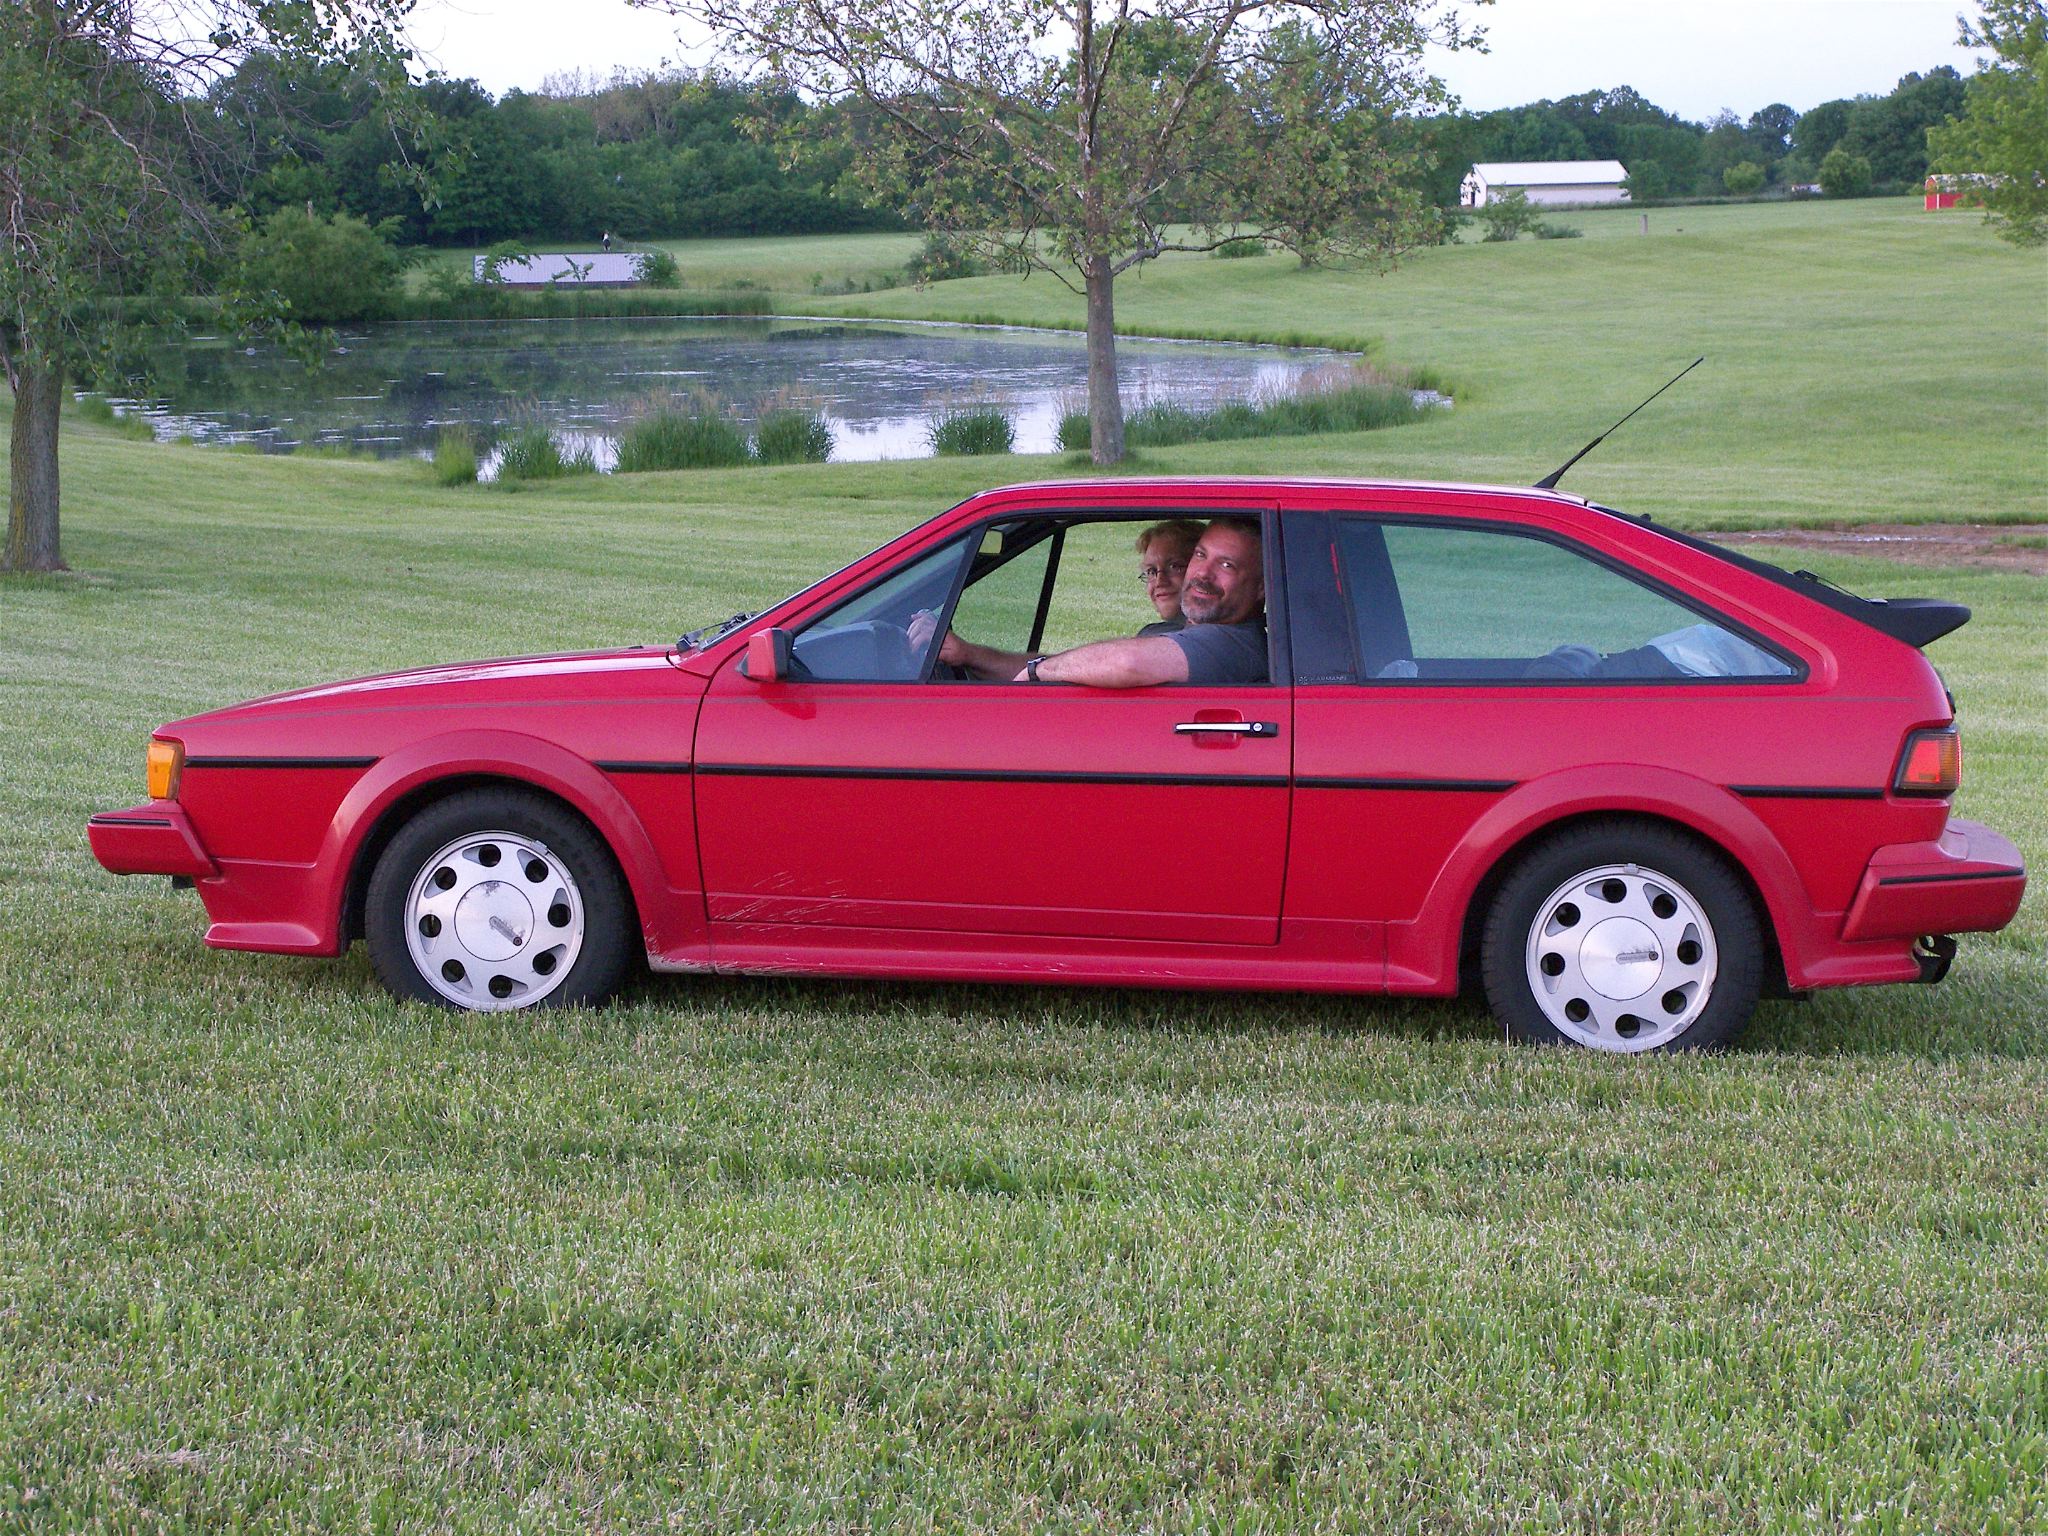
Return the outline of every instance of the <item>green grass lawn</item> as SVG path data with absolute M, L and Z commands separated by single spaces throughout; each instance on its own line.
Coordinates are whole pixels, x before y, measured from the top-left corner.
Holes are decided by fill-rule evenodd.
M 139 798 L 143 739 L 163 718 L 292 684 L 428 660 L 653 639 L 775 596 L 986 483 L 1071 470 L 1066 461 L 949 461 L 589 478 L 519 493 L 435 488 L 421 466 L 268 458 L 137 443 L 81 420 L 64 442 L 67 576 L 0 585 L 0 1530 L 1335 1529 L 1426 1532 L 2027 1531 L 2048 1528 L 2048 928 L 2038 894 L 2006 935 L 1969 941 L 1949 982 L 1765 1006 L 1740 1050 L 1713 1060 L 1623 1061 L 1507 1049 L 1472 1003 L 657 978 L 595 1015 L 460 1020 L 385 999 L 362 958 L 306 962 L 204 951 L 193 897 L 103 874 L 85 850 L 85 815 Z M 1858 207 L 1665 211 L 1687 234 L 1482 247 L 1430 252 L 1389 280 L 1297 272 L 1284 260 L 1166 263 L 1127 289 L 1124 317 L 1166 328 L 1345 329 L 1467 391 L 1449 419 L 1395 432 L 1159 451 L 1145 465 L 1535 479 L 1699 348 L 1717 358 L 1566 482 L 1686 522 L 2041 511 L 2043 266 L 1956 223 Z M 2048 674 L 2042 577 L 1798 557 L 1859 590 L 1954 595 L 1977 617 L 1930 652 L 1959 698 L 1968 748 L 1961 804 L 2048 861 Z M 1038 278 L 879 296 L 868 307 L 1064 318 Z M 1789 425 L 1743 394 L 1775 376 L 1796 396 L 1834 391 Z M 1922 333 L 1909 293 L 1962 315 L 1968 345 Z
M 1547 472 L 1698 355 L 1708 362 L 1571 474 L 1566 489 L 1703 524 L 1732 526 L 1786 519 L 2048 518 L 2048 259 L 1992 239 L 1973 214 L 1925 214 L 1917 199 L 1656 209 L 1644 239 L 1636 212 L 1595 210 L 1558 216 L 1586 232 L 1583 240 L 1455 245 L 1418 252 L 1394 275 L 1304 269 L 1289 255 L 1230 261 L 1181 256 L 1136 269 L 1117 286 L 1118 325 L 1138 333 L 1338 342 L 1445 380 L 1460 400 L 1450 419 L 1427 429 L 1288 444 L 1283 461 L 1305 470 L 1529 483 Z M 988 278 L 816 302 L 847 313 L 1081 326 L 1081 301 L 1044 275 Z M 1232 462 L 1239 451 L 1225 446 L 1197 458 L 1204 467 Z

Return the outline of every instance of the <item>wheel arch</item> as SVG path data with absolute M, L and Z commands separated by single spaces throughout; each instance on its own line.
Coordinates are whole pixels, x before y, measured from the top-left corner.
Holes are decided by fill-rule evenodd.
M 1731 791 L 1674 770 L 1627 765 L 1587 765 L 1526 782 L 1509 791 L 1476 821 L 1443 867 L 1406 934 L 1389 934 L 1390 981 L 1404 972 L 1423 990 L 1445 993 L 1460 990 L 1489 900 L 1517 861 L 1534 845 L 1568 827 L 1593 820 L 1630 819 L 1665 826 L 1694 839 L 1731 866 L 1752 899 L 1770 951 L 1766 972 L 1769 987 L 1784 990 L 1788 958 L 1795 959 L 1813 924 L 1810 899 L 1792 861 L 1766 825 Z
M 1771 908 L 1751 871 L 1739 856 L 1717 839 L 1681 818 L 1656 812 L 1591 809 L 1566 814 L 1532 827 L 1499 854 L 1470 891 L 1460 925 L 1458 964 L 1459 992 L 1464 993 L 1477 982 L 1482 937 L 1495 895 L 1518 864 L 1538 847 L 1577 828 L 1594 824 L 1632 823 L 1676 833 L 1721 859 L 1745 891 L 1765 941 L 1765 989 L 1768 996 L 1789 997 L 1784 958 Z
M 353 788 L 334 817 L 320 861 L 333 883 L 325 906 L 334 917 L 337 950 L 362 935 L 364 896 L 378 856 L 410 817 L 452 795 L 476 787 L 506 787 L 539 794 L 562 806 L 589 826 L 620 866 L 633 916 L 650 951 L 669 941 L 665 930 L 673 924 L 661 862 L 643 825 L 628 803 L 591 763 L 552 743 L 510 732 L 472 731 L 416 743 L 380 761 Z

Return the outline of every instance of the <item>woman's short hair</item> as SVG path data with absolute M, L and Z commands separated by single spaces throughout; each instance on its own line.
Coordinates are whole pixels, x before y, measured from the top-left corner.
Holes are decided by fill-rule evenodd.
M 1184 553 L 1191 554 L 1201 536 L 1203 524 L 1189 518 L 1173 518 L 1156 523 L 1146 528 L 1136 537 L 1135 549 L 1142 557 L 1154 542 L 1165 539 L 1180 546 Z

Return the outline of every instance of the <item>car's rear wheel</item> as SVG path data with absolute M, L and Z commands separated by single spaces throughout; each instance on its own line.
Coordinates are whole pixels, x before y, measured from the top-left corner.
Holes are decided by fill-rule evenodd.
M 1760 993 L 1764 966 L 1762 934 L 1748 892 L 1735 872 L 1715 853 L 1674 829 L 1622 822 L 1584 824 L 1535 847 L 1506 877 L 1493 900 L 1483 936 L 1482 963 L 1489 1004 L 1513 1037 L 1531 1043 L 1558 1043 L 1623 1053 L 1719 1047 L 1747 1024 Z
M 396 995 L 463 1010 L 498 1011 L 595 1003 L 609 995 L 624 977 L 629 957 L 631 903 L 610 850 L 580 818 L 544 796 L 518 790 L 486 788 L 461 792 L 430 806 L 407 822 L 385 848 L 374 869 L 367 892 L 364 934 L 379 979 Z

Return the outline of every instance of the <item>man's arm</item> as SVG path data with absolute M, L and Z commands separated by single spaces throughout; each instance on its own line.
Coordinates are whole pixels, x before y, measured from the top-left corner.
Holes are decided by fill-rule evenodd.
M 1107 639 L 1043 658 L 1038 667 L 1038 680 L 1108 688 L 1131 688 L 1186 682 L 1190 673 L 1186 654 L 1171 637 L 1154 637 Z M 1021 669 L 1014 674 L 1016 681 L 1029 681 Z
M 1002 681 L 1012 679 L 1030 658 L 1027 653 L 1006 651 L 968 641 L 948 629 L 941 638 L 938 660 L 942 663 L 963 668 L 975 677 L 991 681 Z M 927 646 L 938 625 L 937 617 L 928 610 L 921 610 L 912 616 L 907 630 L 913 650 L 920 652 Z
M 978 678 L 991 681 L 1002 681 L 1014 678 L 1030 658 L 1026 653 L 1004 651 L 996 648 L 966 641 L 949 630 L 940 648 L 939 659 L 945 663 L 962 667 Z

